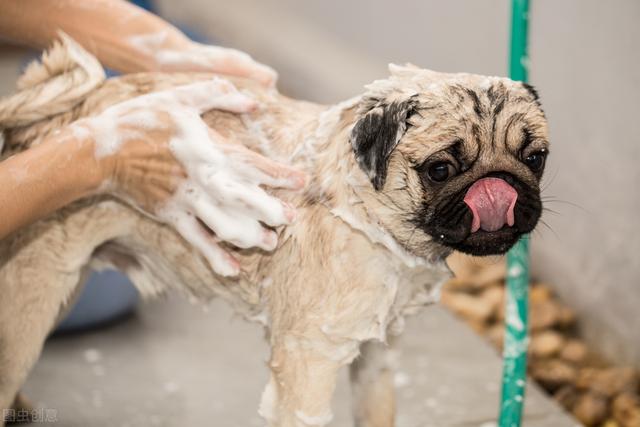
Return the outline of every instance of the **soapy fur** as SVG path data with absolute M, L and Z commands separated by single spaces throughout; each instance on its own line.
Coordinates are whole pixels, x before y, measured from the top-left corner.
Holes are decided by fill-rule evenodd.
M 271 352 L 269 382 L 263 393 L 259 411 L 271 426 L 306 427 L 327 425 L 331 418 L 331 400 L 339 368 L 350 364 L 355 400 L 354 415 L 358 426 L 393 426 L 395 409 L 391 363 L 386 355 L 388 343 L 402 330 L 405 317 L 436 301 L 443 282 L 451 276 L 443 258 L 449 252 L 423 231 L 398 218 L 415 210 L 424 192 L 407 162 L 437 150 L 438 141 L 426 143 L 419 139 L 419 131 L 430 126 L 430 118 L 409 117 L 413 127 L 391 157 L 384 191 L 375 191 L 367 174 L 359 167 L 348 139 L 355 122 L 377 103 L 422 93 L 431 85 L 445 92 L 438 79 L 456 78 L 465 84 L 485 83 L 479 76 L 442 75 L 412 68 L 394 68 L 390 79 L 374 82 L 363 96 L 329 107 L 289 99 L 250 81 L 235 80 L 236 87 L 251 94 L 262 105 L 258 111 L 241 117 L 221 111 L 206 112 L 202 118 L 226 138 L 262 153 L 268 150 L 275 159 L 286 159 L 312 176 L 306 192 L 276 191 L 276 195 L 297 207 L 298 221 L 285 228 L 277 228 L 279 246 L 272 252 L 224 244 L 244 267 L 237 278 L 215 274 L 208 262 L 175 230 L 185 218 L 174 218 L 173 227 L 153 219 L 112 196 L 93 197 L 75 203 L 0 242 L 0 407 L 8 408 L 37 358 L 45 339 L 89 268 L 115 267 L 126 273 L 145 297 L 176 290 L 201 301 L 220 296 L 247 318 L 266 325 Z M 105 81 L 84 97 L 76 107 L 35 123 L 19 117 L 0 118 L 6 138 L 5 154 L 27 148 L 66 123 L 103 110 L 125 99 L 211 78 L 208 74 L 139 74 Z M 197 163 L 200 152 L 176 149 L 176 155 Z M 175 203 L 190 189 L 187 185 L 177 194 Z M 224 173 L 241 173 L 230 166 Z M 230 197 L 241 196 L 231 188 Z M 176 212 L 168 207 L 166 217 Z M 14 128 L 6 123 L 22 123 Z M 56 286 L 40 286 L 45 281 Z

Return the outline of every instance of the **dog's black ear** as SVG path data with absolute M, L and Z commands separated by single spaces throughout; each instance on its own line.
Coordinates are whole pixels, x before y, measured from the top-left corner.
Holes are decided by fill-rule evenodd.
M 386 102 L 382 100 L 365 100 L 373 106 L 356 122 L 350 136 L 350 141 L 357 161 L 362 170 L 367 174 L 376 190 L 380 190 L 383 186 L 386 179 L 389 157 L 406 131 L 408 118 L 412 115 L 417 107 L 417 94 L 407 99 L 399 101 Z

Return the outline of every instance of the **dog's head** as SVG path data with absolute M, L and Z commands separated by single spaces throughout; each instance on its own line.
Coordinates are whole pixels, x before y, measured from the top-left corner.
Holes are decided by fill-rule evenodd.
M 547 124 L 535 90 L 530 86 L 504 78 L 462 74 L 438 73 L 409 66 L 403 67 L 391 66 L 392 77 L 371 84 L 359 104 L 356 121 L 351 131 L 350 140 L 358 164 L 370 179 L 380 220 L 399 242 L 416 255 L 429 256 L 435 253 L 445 254 L 452 249 L 475 255 L 503 254 L 524 234 L 533 230 L 541 214 L 540 182 L 548 152 Z

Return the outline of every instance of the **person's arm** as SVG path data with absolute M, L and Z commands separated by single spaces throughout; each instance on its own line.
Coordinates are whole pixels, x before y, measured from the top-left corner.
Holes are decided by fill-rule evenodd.
M 96 116 L 80 119 L 39 145 L 0 162 L 0 239 L 17 229 L 38 219 L 75 200 L 93 193 L 106 192 L 118 196 L 156 219 L 172 225 L 180 234 L 203 254 L 217 273 L 224 275 L 238 275 L 240 267 L 237 261 L 217 244 L 221 239 L 242 248 L 257 247 L 267 250 L 275 249 L 277 235 L 264 225 L 275 226 L 291 223 L 295 216 L 294 208 L 267 194 L 260 186 L 300 189 L 304 184 L 304 174 L 265 158 L 240 145 L 227 141 L 204 123 L 199 114 L 212 109 L 221 109 L 237 113 L 247 113 L 257 108 L 255 102 L 238 91 L 230 82 L 219 78 L 146 95 L 112 106 Z
M 93 145 L 87 141 L 77 141 L 70 132 L 60 132 L 39 145 L 0 162 L 0 239 L 69 203 L 90 194 L 96 190 L 103 181 L 102 172 L 95 158 Z
M 190 40 L 180 31 L 160 18 L 130 3 L 120 0 L 0 0 L 0 37 L 38 48 L 45 48 L 56 38 L 59 30 L 66 32 L 99 59 L 106 66 L 122 72 L 157 71 L 195 71 L 212 72 L 250 78 L 271 86 L 278 76 L 272 69 L 251 59 L 247 54 L 236 50 L 199 44 Z

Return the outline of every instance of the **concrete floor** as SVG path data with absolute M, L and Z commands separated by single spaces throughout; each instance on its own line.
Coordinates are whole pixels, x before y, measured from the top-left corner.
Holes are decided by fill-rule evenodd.
M 204 426 L 231 427 L 264 425 L 257 415 L 257 408 L 262 389 L 267 379 L 266 361 L 269 353 L 260 328 L 236 317 L 222 300 L 214 301 L 206 311 L 179 298 L 169 298 L 145 303 L 129 319 L 93 332 L 55 337 L 50 339 L 25 388 L 27 395 L 41 407 L 55 409 L 60 426 L 72 427 Z M 401 345 L 400 371 L 396 374 L 399 402 L 397 425 L 403 427 L 493 426 L 498 408 L 501 368 L 500 359 L 492 348 L 465 325 L 440 307 L 429 307 L 422 315 L 409 320 Z M 579 425 L 534 387 L 528 387 L 524 427 L 567 427 Z M 348 381 L 343 371 L 334 402 L 335 417 L 332 426 L 350 426 Z

